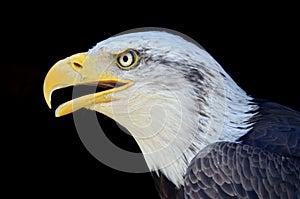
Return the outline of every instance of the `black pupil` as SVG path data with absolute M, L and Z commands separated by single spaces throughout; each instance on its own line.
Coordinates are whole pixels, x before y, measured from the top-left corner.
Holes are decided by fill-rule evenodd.
M 126 62 L 128 61 L 128 56 L 123 56 L 123 61 Z

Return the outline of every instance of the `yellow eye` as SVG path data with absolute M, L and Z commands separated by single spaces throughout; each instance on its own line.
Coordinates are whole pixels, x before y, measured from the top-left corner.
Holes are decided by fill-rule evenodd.
M 137 63 L 138 59 L 138 57 L 137 53 L 133 50 L 128 50 L 124 52 L 120 54 L 119 54 L 116 60 L 117 65 L 121 68 L 124 69 L 128 70 L 129 69 L 133 68 Z

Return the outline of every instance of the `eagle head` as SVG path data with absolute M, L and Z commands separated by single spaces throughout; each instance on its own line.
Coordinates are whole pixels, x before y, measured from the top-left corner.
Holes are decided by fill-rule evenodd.
M 134 138 L 142 151 L 149 169 L 153 171 L 162 171 L 175 185 L 180 186 L 183 182 L 182 178 L 189 163 L 196 153 L 208 144 L 221 140 L 233 140 L 245 133 L 241 130 L 236 131 L 235 126 L 250 125 L 245 123 L 251 116 L 246 112 L 254 108 L 249 105 L 250 97 L 235 83 L 210 54 L 197 44 L 173 32 L 155 30 L 129 33 L 114 36 L 102 41 L 86 52 L 73 55 L 57 62 L 49 71 L 44 82 L 44 98 L 51 109 L 51 95 L 54 90 L 77 85 L 89 85 L 94 86 L 95 92 L 71 100 L 60 105 L 55 112 L 56 116 L 62 116 L 84 108 L 99 112 L 111 118 L 126 128 Z M 97 92 L 96 87 L 103 87 L 102 91 Z

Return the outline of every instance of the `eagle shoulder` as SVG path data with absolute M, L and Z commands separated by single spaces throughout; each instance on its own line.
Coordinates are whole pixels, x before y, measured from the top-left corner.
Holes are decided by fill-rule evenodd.
M 187 170 L 185 178 L 184 194 L 186 199 L 213 198 L 265 198 L 300 198 L 300 191 L 298 188 L 300 185 L 300 164 L 293 158 L 282 156 L 257 147 L 245 144 L 226 142 L 219 142 L 210 145 L 200 152 L 197 155 L 191 162 Z

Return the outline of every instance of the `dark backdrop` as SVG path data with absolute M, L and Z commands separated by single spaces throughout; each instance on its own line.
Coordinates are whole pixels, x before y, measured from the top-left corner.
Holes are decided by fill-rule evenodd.
M 5 5 L 2 10 L 9 10 L 6 14 L 1 14 L 2 51 L 0 80 L 2 113 L 1 121 L 2 127 L 3 165 L 5 190 L 11 195 L 35 196 L 40 198 L 44 196 L 61 196 L 94 195 L 102 199 L 104 193 L 112 194 L 112 198 L 141 198 L 139 194 L 146 194 L 146 198 L 158 198 L 150 174 L 130 174 L 114 170 L 98 162 L 82 145 L 75 128 L 72 115 L 55 118 L 53 110 L 49 110 L 43 98 L 42 91 L 43 80 L 47 72 L 55 62 L 72 54 L 88 50 L 98 42 L 120 32 L 133 28 L 152 26 L 174 29 L 188 35 L 200 43 L 224 68 L 240 86 L 252 96 L 266 98 L 300 110 L 299 83 L 298 69 L 299 65 L 299 12 L 294 11 L 295 5 L 281 4 L 264 5 L 256 4 L 226 6 L 216 4 L 207 6 L 202 3 L 191 5 L 180 5 L 176 8 L 172 6 L 162 8 L 160 4 L 139 3 L 135 6 L 124 4 L 102 5 L 90 4 L 67 6 L 47 4 L 41 5 L 27 4 Z M 114 122 L 101 115 L 97 115 L 103 124 L 104 130 L 113 134 L 112 139 L 121 146 L 134 151 L 136 147 L 130 136 L 124 136 Z

